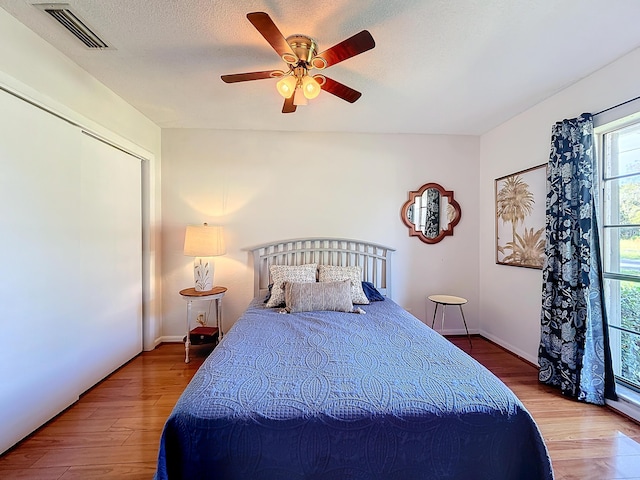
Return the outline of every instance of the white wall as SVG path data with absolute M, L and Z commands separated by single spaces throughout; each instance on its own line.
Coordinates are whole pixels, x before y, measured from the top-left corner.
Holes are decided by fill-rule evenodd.
M 396 248 L 393 271 L 393 299 L 423 320 L 433 312 L 433 305 L 427 306 L 426 295 L 436 293 L 458 294 L 470 299 L 465 311 L 471 330 L 478 329 L 478 175 L 479 138 L 464 136 L 387 135 L 198 130 L 169 129 L 162 132 L 163 214 L 163 334 L 166 341 L 184 336 L 185 305 L 177 292 L 193 285 L 192 259 L 182 254 L 185 225 L 205 222 L 225 225 L 227 255 L 216 258 L 214 283 L 230 288 L 223 302 L 225 330 L 236 320 L 253 296 L 253 271 L 247 248 L 271 241 L 312 236 L 341 237 L 373 241 Z M 454 192 L 462 210 L 462 218 L 453 235 L 434 245 L 428 245 L 409 235 L 400 218 L 400 209 L 411 191 L 428 182 L 436 182 Z M 453 310 L 444 328 L 451 332 L 464 332 L 461 320 Z
M 566 118 L 573 118 L 584 112 L 594 113 L 636 97 L 639 93 L 637 80 L 640 73 L 640 48 L 480 137 L 479 213 L 480 217 L 479 273 L 480 279 L 480 329 L 482 334 L 536 364 L 540 332 L 541 271 L 495 264 L 495 230 L 494 179 L 515 172 L 547 162 L 549 157 L 551 128 L 554 123 Z
M 16 20 L 4 10 L 0 9 L 0 87 L 19 94 L 48 108 L 148 160 L 144 165 L 143 180 L 144 258 L 145 289 L 144 293 L 145 349 L 153 348 L 156 340 L 160 335 L 160 271 L 159 256 L 155 253 L 159 249 L 160 195 L 160 165 L 161 129 L 37 35 Z

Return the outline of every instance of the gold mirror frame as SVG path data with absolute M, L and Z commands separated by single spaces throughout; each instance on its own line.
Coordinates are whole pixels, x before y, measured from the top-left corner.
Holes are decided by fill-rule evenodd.
M 459 222 L 461 218 L 461 207 L 455 199 L 453 191 L 446 190 L 440 185 L 436 183 L 427 183 L 418 190 L 409 192 L 409 198 L 402 207 L 401 212 L 401 218 L 403 222 L 409 229 L 409 236 L 416 236 L 425 243 L 430 244 L 434 244 L 439 242 L 447 236 L 452 236 L 454 232 L 454 228 Z M 445 196 L 450 211 L 443 215 L 439 212 L 439 223 L 437 227 L 439 232 L 438 235 L 428 236 L 423 228 L 419 228 L 412 220 L 413 215 L 412 209 L 417 203 L 415 198 L 425 199 L 425 194 L 429 189 L 430 193 L 436 190 L 441 198 Z M 439 228 L 443 220 L 447 220 L 446 228 Z

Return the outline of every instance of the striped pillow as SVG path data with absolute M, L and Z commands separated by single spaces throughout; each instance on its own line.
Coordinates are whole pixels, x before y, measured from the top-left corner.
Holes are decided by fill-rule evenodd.
M 289 313 L 312 311 L 330 311 L 353 312 L 354 308 L 351 299 L 351 295 L 350 280 L 346 280 L 338 282 L 312 283 L 301 283 L 285 282 L 284 293 L 286 309 Z

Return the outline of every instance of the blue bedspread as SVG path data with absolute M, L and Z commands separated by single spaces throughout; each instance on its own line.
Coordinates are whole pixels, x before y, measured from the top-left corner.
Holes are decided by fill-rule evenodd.
M 520 480 L 553 478 L 549 456 L 535 422 L 514 394 L 488 370 L 389 299 L 364 306 L 365 315 L 331 312 L 284 314 L 254 301 L 197 372 L 169 416 L 162 434 L 156 479 L 401 479 Z

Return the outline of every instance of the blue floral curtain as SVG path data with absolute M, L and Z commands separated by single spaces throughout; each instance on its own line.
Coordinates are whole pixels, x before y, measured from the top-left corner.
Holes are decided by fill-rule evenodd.
M 543 269 L 541 326 L 541 342 L 539 350 L 540 382 L 559 387 L 563 394 L 591 403 L 604 404 L 605 398 L 615 399 L 615 388 L 608 337 L 607 319 L 604 307 L 597 219 L 597 177 L 593 162 L 593 123 L 591 114 L 583 114 L 578 118 L 559 122 L 553 126 L 550 157 L 547 170 L 546 226 L 546 257 Z

